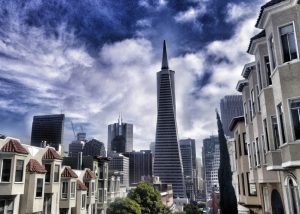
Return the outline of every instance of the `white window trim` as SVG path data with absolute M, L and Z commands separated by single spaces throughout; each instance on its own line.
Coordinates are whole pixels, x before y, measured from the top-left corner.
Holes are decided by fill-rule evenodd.
M 36 183 L 35 188 L 35 192 L 34 195 L 35 193 L 35 198 L 39 199 L 43 198 L 44 194 L 45 183 L 45 179 L 43 178 L 38 178 L 40 177 L 36 178 L 36 182 L 34 183 Z M 42 185 L 43 183 L 42 188 L 42 196 L 36 196 L 37 190 L 38 179 L 42 179 Z
M 12 179 L 13 175 L 12 176 L 14 161 L 15 160 L 11 158 L 7 158 L 3 157 L 5 158 L 1 159 L 1 163 L 0 174 L 0 183 L 4 183 L 9 184 L 7 183 L 12 183 Z M 5 159 L 10 159 L 11 161 L 10 177 L 10 180 L 8 181 L 2 181 L 2 176 L 3 164 L 3 160 Z
M 67 181 L 62 181 L 61 184 L 61 192 L 60 190 L 61 193 L 61 199 L 68 199 L 69 197 L 69 190 L 70 186 L 69 188 L 69 182 Z M 67 196 L 66 198 L 64 197 L 62 197 L 63 193 L 63 183 L 67 183 L 68 187 L 67 190 L 67 194 L 66 192 Z
M 288 22 L 284 24 L 277 26 L 278 39 L 280 47 L 279 50 L 280 48 L 280 54 L 281 64 L 288 64 L 292 62 L 293 61 L 298 61 L 299 59 L 299 53 L 297 39 L 296 31 L 295 26 L 295 22 L 293 21 L 289 21 L 291 22 Z M 291 60 L 286 62 L 284 62 L 283 55 L 283 48 L 281 38 L 280 32 L 280 28 L 290 25 L 291 23 L 293 26 L 295 41 L 296 48 L 297 54 L 297 58 Z
M 25 176 L 25 168 L 26 170 L 25 160 L 23 159 L 17 159 L 19 158 L 15 159 L 14 168 L 15 168 L 14 179 L 14 183 L 20 184 L 24 183 L 25 179 L 24 180 Z M 23 162 L 23 166 L 22 177 L 22 181 L 17 182 L 15 181 L 16 173 L 16 168 L 17 162 L 18 160 L 22 160 Z

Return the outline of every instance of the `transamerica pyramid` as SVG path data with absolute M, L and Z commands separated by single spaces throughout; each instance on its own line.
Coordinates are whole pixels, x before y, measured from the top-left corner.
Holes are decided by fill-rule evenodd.
M 186 194 L 184 182 L 183 169 L 179 145 L 178 141 L 176 117 L 175 90 L 175 85 L 174 78 L 175 72 L 169 69 L 166 46 L 166 42 L 164 40 L 163 48 L 162 65 L 161 70 L 157 74 L 157 107 L 158 111 L 157 118 L 156 137 L 155 146 L 154 169 L 154 175 L 159 177 L 162 183 L 167 183 L 172 184 L 173 188 L 173 192 L 174 198 L 186 198 Z

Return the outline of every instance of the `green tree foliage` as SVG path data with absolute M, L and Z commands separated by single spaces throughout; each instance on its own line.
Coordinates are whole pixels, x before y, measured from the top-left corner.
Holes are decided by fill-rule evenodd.
M 141 209 L 141 208 L 138 203 L 135 202 L 135 201 L 128 198 L 123 198 L 121 199 L 119 198 L 112 202 L 107 209 L 107 214 L 142 214 Z
M 227 145 L 227 141 L 225 137 L 223 127 L 218 112 L 216 112 L 217 116 L 218 132 L 220 147 L 220 164 L 218 172 L 218 176 L 220 191 L 220 207 L 222 214 L 236 214 L 238 213 L 237 208 L 237 200 L 234 189 L 232 185 L 232 173 L 230 164 L 230 160 Z
M 205 207 L 205 204 L 201 203 L 198 203 L 194 201 L 193 201 L 189 204 L 184 205 L 184 210 L 186 214 L 202 214 Z
M 140 182 L 137 187 L 129 192 L 128 197 L 132 200 L 136 201 L 140 206 L 143 214 L 166 214 L 170 213 L 169 209 L 164 206 L 161 201 L 161 197 L 159 191 L 156 190 L 151 184 L 144 182 Z
M 184 211 L 177 211 L 179 212 L 175 212 L 174 214 L 188 214 Z

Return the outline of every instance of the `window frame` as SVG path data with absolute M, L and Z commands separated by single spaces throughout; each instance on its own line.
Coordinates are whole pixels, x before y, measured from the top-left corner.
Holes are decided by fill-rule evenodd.
M 291 105 L 293 100 L 294 101 L 299 100 L 300 103 L 300 97 L 295 97 L 293 98 L 288 99 L 288 103 L 289 111 L 290 120 L 291 130 L 293 138 L 294 141 L 298 141 L 299 142 L 300 140 L 300 136 L 298 140 L 296 137 L 294 125 L 292 110 Z M 298 113 L 299 119 L 298 118 L 300 124 L 300 109 L 299 107 Z
M 42 178 L 37 178 L 36 181 L 35 197 L 36 198 L 41 198 L 43 197 L 44 187 L 44 179 Z M 41 186 L 39 186 L 39 181 L 43 182 L 41 184 Z M 37 191 L 40 189 L 38 188 L 41 188 L 41 192 Z M 37 194 L 40 193 L 40 195 Z
M 11 183 L 12 179 L 12 175 L 13 159 L 11 158 L 4 158 L 1 160 L 1 164 L 0 177 L 0 183 Z M 10 160 L 10 167 L 9 180 L 7 181 L 3 181 L 3 172 L 4 160 Z
M 61 166 L 58 164 L 54 164 L 53 177 L 53 182 L 57 183 L 60 182 L 60 170 Z M 57 178 L 58 178 L 56 181 L 56 167 L 58 167 L 58 168 L 57 176 L 58 174 Z
M 86 194 L 82 194 L 81 197 L 81 209 L 85 209 L 87 197 L 86 198 Z
M 270 59 L 269 55 L 265 55 L 264 58 L 264 65 L 265 71 L 266 83 L 266 87 L 267 87 L 271 85 L 272 85 L 272 77 L 271 79 L 272 74 L 272 70 L 271 66 Z
M 282 145 L 286 143 L 287 143 L 285 123 L 283 107 L 282 103 L 278 103 L 280 104 L 277 104 L 276 108 L 277 118 L 277 122 L 279 131 L 280 145 Z
M 75 181 L 71 181 L 70 190 L 70 199 L 74 199 L 76 195 L 76 182 Z
M 61 190 L 61 199 L 68 199 L 69 186 L 69 182 L 67 181 L 62 181 Z M 64 188 L 64 184 L 66 184 L 66 192 L 63 192 Z M 64 197 L 65 196 L 67 197 Z
M 45 175 L 45 183 L 50 183 L 51 181 L 51 175 L 52 169 L 51 171 L 52 166 L 53 165 L 49 163 L 45 163 L 44 166 L 46 171 L 47 171 Z M 50 166 L 50 171 L 48 172 L 46 165 L 49 166 Z M 49 181 L 47 181 L 47 173 L 49 176 Z
M 25 160 L 23 159 L 16 159 L 16 163 L 15 174 L 15 180 L 14 178 L 15 181 L 13 182 L 18 183 L 23 183 L 24 181 L 24 176 L 25 178 L 24 173 Z M 21 171 L 21 181 L 16 181 L 17 175 L 17 171 Z M 17 167 L 18 161 L 22 161 L 22 170 L 17 170 Z
M 277 30 L 280 43 L 280 52 L 281 56 L 282 64 L 288 63 L 299 59 L 299 53 L 298 49 L 297 38 L 295 26 L 295 22 L 293 21 L 289 21 L 291 22 L 288 22 L 284 24 L 277 26 Z M 296 50 L 297 57 L 294 59 L 288 60 L 290 61 L 285 61 L 284 58 L 283 50 L 283 46 L 282 42 L 280 29 L 287 26 L 291 25 L 292 25 L 294 34 L 294 38 L 295 42 Z

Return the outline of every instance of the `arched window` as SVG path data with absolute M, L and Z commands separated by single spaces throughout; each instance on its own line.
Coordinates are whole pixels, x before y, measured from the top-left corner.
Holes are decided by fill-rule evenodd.
M 290 211 L 291 214 L 300 214 L 299 203 L 299 192 L 297 183 L 295 179 L 291 177 L 287 177 L 287 178 L 285 182 L 287 196 L 289 205 Z

